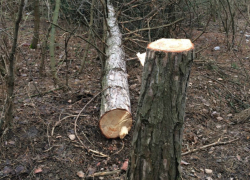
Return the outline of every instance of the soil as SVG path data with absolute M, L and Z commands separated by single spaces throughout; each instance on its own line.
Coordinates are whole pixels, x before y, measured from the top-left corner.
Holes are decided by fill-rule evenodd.
M 41 56 L 41 48 L 34 50 L 28 48 L 32 38 L 32 26 L 27 22 L 20 29 L 19 50 L 17 58 L 15 85 L 15 102 L 14 123 L 10 130 L 6 132 L 0 140 L 0 179 L 19 180 L 23 179 L 40 180 L 44 179 L 63 180 L 82 179 L 81 176 L 90 176 L 98 172 L 119 170 L 129 157 L 133 132 L 133 128 L 124 139 L 106 139 L 101 133 L 98 126 L 101 99 L 100 95 L 94 98 L 101 90 L 101 63 L 95 50 L 91 48 L 82 74 L 77 74 L 86 43 L 74 36 L 70 39 L 68 47 L 68 66 L 62 62 L 65 57 L 64 44 L 65 32 L 57 30 L 57 42 L 56 53 L 58 61 L 58 76 L 60 84 L 66 84 L 66 74 L 68 74 L 68 89 L 59 89 L 55 87 L 50 76 L 49 59 L 49 52 L 46 61 L 46 77 L 39 76 L 39 67 Z M 236 49 L 228 50 L 225 33 L 219 31 L 218 27 L 211 25 L 206 32 L 195 42 L 196 52 L 202 50 L 197 55 L 192 67 L 187 96 L 185 124 L 182 153 L 205 147 L 203 149 L 183 155 L 182 169 L 183 173 L 183 179 L 206 179 L 245 180 L 250 179 L 250 126 L 249 119 L 240 123 L 233 121 L 235 115 L 243 110 L 248 108 L 250 103 L 250 94 L 249 73 L 250 67 L 249 42 L 239 28 L 237 32 L 237 43 L 242 36 L 242 41 Z M 141 79 L 143 68 L 138 60 L 131 60 L 127 62 L 128 79 L 130 87 L 131 107 L 134 121 L 133 127 L 135 123 L 135 114 L 139 97 Z M 99 176 L 91 179 L 122 179 L 126 172 L 123 170 L 108 176 Z M 1 78 L 1 94 L 0 101 L 3 106 L 5 97 L 3 80 Z M 193 37 L 202 32 L 194 29 Z M 125 52 L 130 57 L 135 57 L 135 53 Z M 41 29 L 41 40 L 46 31 Z M 220 46 L 220 50 L 214 50 L 215 46 Z M 203 146 L 218 142 L 215 144 L 207 147 Z M 245 31 L 250 33 L 250 27 Z M 228 142 L 223 145 L 219 142 Z

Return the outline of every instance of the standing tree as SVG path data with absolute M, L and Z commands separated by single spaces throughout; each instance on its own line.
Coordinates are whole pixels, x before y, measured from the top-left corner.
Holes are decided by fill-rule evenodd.
M 180 166 L 181 158 L 182 136 L 185 110 L 185 104 L 187 84 L 189 77 L 193 56 L 191 52 L 194 47 L 190 40 L 186 39 L 177 40 L 175 39 L 161 39 L 147 45 L 146 59 L 144 67 L 142 84 L 136 119 L 136 125 L 132 142 L 133 146 L 128 168 L 127 177 L 130 180 L 150 180 L 154 179 L 169 180 L 177 180 L 181 179 L 181 170 Z
M 39 39 L 39 28 L 40 20 L 39 5 L 39 0 L 34 0 L 33 4 L 34 10 L 34 33 L 32 41 L 30 47 L 32 49 L 36 49 L 37 47 L 37 46 Z
M 21 0 L 19 6 L 17 17 L 16 22 L 15 20 L 14 34 L 11 51 L 9 56 L 8 57 L 8 61 L 6 65 L 5 63 L 6 69 L 6 77 L 7 93 L 7 97 L 5 105 L 5 111 L 4 120 L 2 119 L 0 119 L 0 135 L 2 135 L 5 130 L 12 124 L 13 120 L 13 110 L 14 90 L 14 71 L 15 57 L 17 45 L 18 35 L 19 29 L 19 25 L 21 21 L 22 17 L 22 13 L 24 5 L 24 0 Z
M 88 36 L 88 40 L 87 38 L 88 42 L 92 41 L 91 40 L 92 37 L 93 39 L 93 31 L 92 33 L 93 29 L 94 14 L 94 10 L 95 2 L 97 0 L 93 0 L 91 4 L 90 16 L 89 25 Z M 86 49 L 84 53 L 83 58 L 81 62 L 81 65 L 79 70 L 80 74 L 83 70 L 85 62 L 87 58 L 87 56 L 89 52 L 89 43 L 86 45 Z
M 60 4 L 60 0 L 56 0 L 55 3 L 55 9 L 53 15 L 53 24 L 51 25 L 50 40 L 50 60 L 52 76 L 55 84 L 57 84 L 58 83 L 56 71 L 56 67 L 54 66 L 56 66 L 55 57 L 55 24 L 57 24 L 59 14 Z

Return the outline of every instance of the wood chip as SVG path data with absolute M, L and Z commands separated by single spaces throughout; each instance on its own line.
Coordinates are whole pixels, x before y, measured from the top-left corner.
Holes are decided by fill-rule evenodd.
M 214 172 L 210 169 L 205 169 L 205 173 L 208 174 L 212 174 Z
M 82 172 L 84 171 L 78 171 L 77 174 L 78 177 L 83 178 L 85 177 L 85 173 Z
M 69 140 L 73 140 L 71 141 L 75 140 L 76 136 L 73 134 L 71 134 L 67 136 L 71 139 Z
M 223 120 L 223 119 L 224 118 L 220 117 L 215 118 L 220 121 Z

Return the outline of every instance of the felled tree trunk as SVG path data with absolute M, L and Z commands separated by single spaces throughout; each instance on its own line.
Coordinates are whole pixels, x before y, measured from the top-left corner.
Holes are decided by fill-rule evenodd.
M 177 180 L 181 179 L 181 169 L 180 165 L 181 159 L 182 137 L 185 109 L 186 90 L 193 58 L 192 50 L 194 47 L 190 40 L 185 39 L 181 40 L 171 39 L 160 39 L 148 45 L 146 53 L 146 60 L 144 66 L 143 77 L 140 96 L 136 118 L 136 125 L 132 142 L 133 146 L 131 154 L 127 176 L 128 180 L 150 180 L 154 179 L 171 180 Z
M 128 84 L 126 68 L 125 55 L 123 50 L 121 46 L 122 40 L 122 36 L 119 29 L 115 16 L 115 12 L 113 6 L 108 2 L 107 6 L 108 12 L 107 24 L 109 31 L 108 30 L 107 42 L 106 42 L 108 46 L 106 50 L 106 54 L 108 57 L 106 60 L 105 69 L 105 73 L 102 82 L 103 89 L 106 89 L 102 95 L 101 110 L 101 116 L 99 124 L 101 130 L 103 134 L 106 138 L 115 138 L 120 137 L 121 139 L 125 137 L 128 132 L 131 128 L 132 124 L 132 119 L 130 105 L 129 89 Z

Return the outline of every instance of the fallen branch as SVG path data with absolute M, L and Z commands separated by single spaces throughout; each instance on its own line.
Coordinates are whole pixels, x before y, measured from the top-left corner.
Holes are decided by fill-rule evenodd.
M 218 141 L 204 146 L 200 147 L 199 148 L 188 151 L 181 154 L 183 156 L 194 152 L 198 152 L 197 151 L 205 149 L 209 147 L 221 145 L 225 145 L 233 142 L 239 140 L 239 138 L 224 142 L 221 142 L 219 137 Z
M 123 142 L 122 146 L 123 147 L 112 155 L 118 154 L 122 151 L 124 147 L 124 143 L 122 139 L 122 144 Z
M 51 132 L 51 136 L 55 135 L 54 134 L 54 130 L 62 121 L 68 119 L 66 118 L 77 117 L 78 115 L 71 115 L 67 116 L 61 119 L 59 116 L 59 119 L 52 128 Z M 80 115 L 81 116 L 85 117 L 87 115 Z
M 74 131 L 77 138 L 80 143 L 84 149 L 85 149 L 89 152 L 91 152 L 97 154 L 102 157 L 108 157 L 108 155 L 106 155 L 98 151 L 92 150 L 86 147 L 79 137 L 77 133 L 76 127 L 77 125 L 77 121 L 80 116 L 80 115 L 91 102 L 99 95 L 104 91 L 108 89 L 110 87 L 108 87 L 104 89 L 98 93 L 89 101 L 87 103 L 81 110 L 78 114 L 75 120 L 74 125 Z M 93 145 L 86 136 L 84 132 L 83 133 L 85 137 L 90 143 L 91 144 Z
M 58 90 L 62 89 L 62 87 L 58 87 L 60 88 L 54 88 L 56 89 L 49 90 L 45 92 L 43 92 L 36 94 L 30 96 L 30 98 L 33 98 L 39 96 L 43 96 L 47 94 L 51 93 Z
M 90 176 L 85 177 L 88 178 L 89 178 L 93 179 L 94 177 L 101 176 L 106 176 L 115 174 L 119 174 L 122 170 L 113 170 L 115 171 L 111 171 L 99 172 L 95 173 Z

